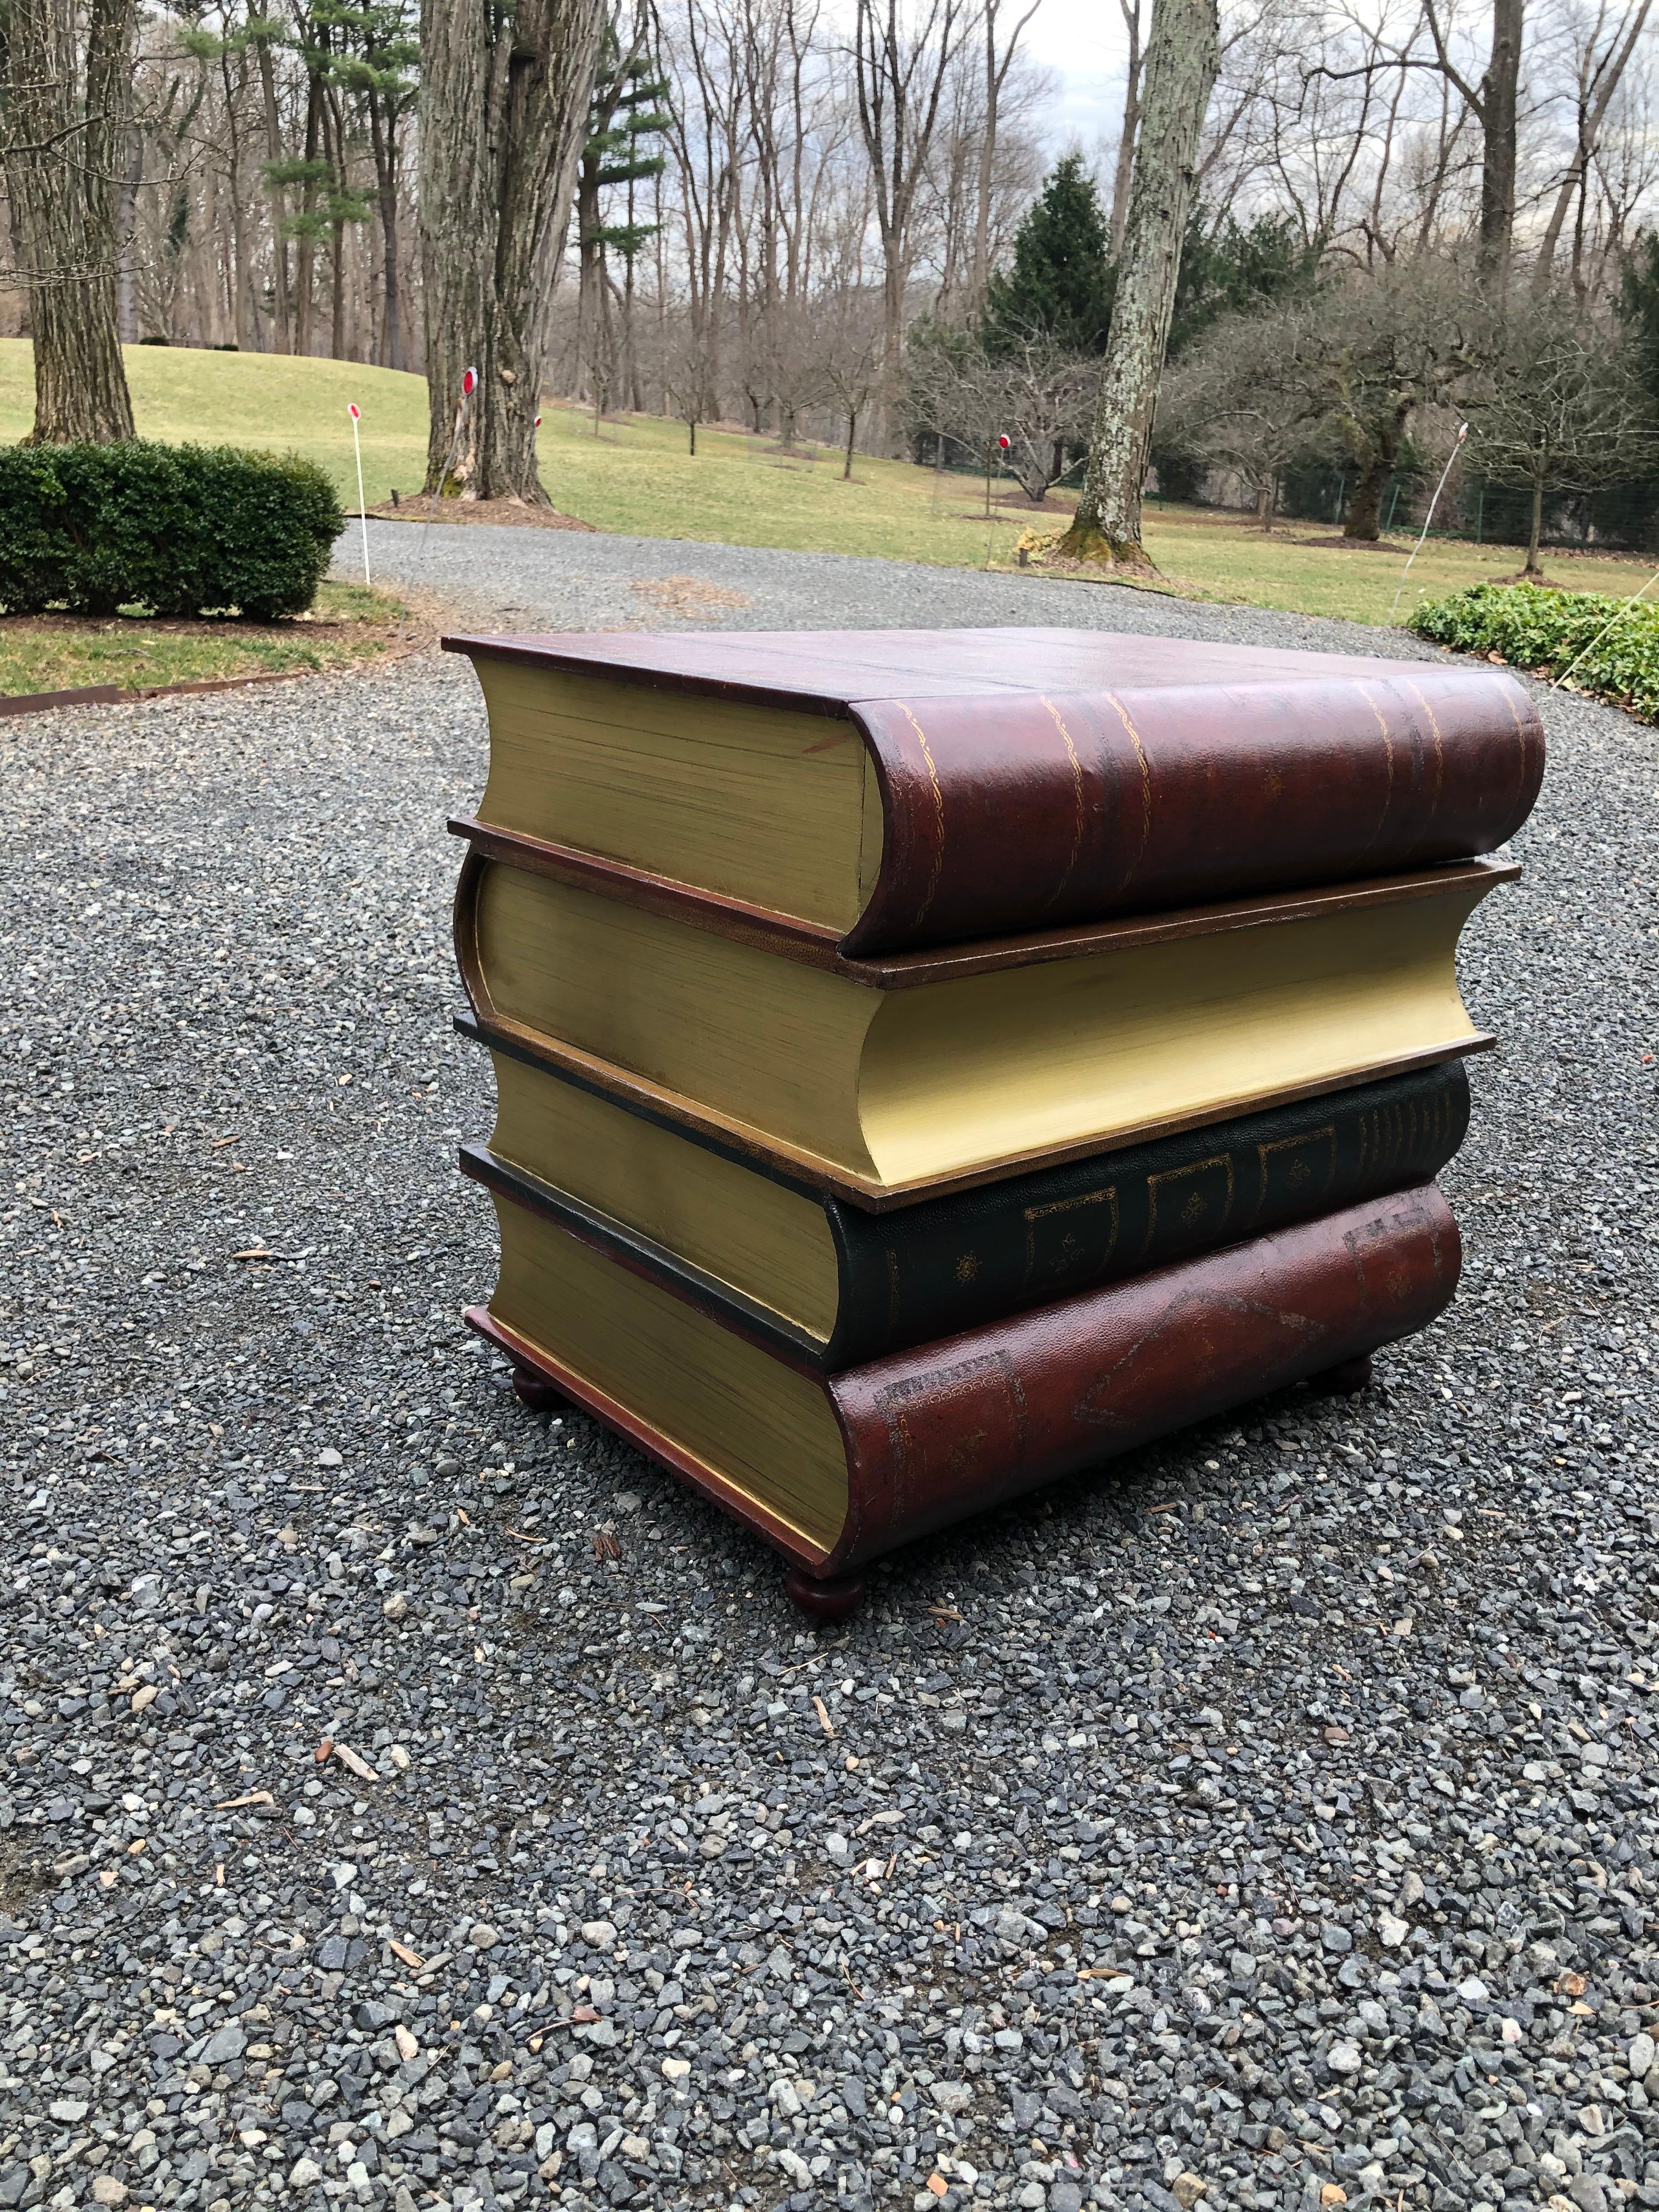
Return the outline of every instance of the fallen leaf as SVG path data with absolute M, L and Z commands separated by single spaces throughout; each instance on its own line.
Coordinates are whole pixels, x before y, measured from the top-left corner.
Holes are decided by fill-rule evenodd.
M 836 1732 L 821 1698 L 814 1695 L 812 1704 L 823 1731 L 827 1736 L 833 1738 Z
M 619 1559 L 622 1555 L 621 1545 L 614 1532 L 606 1528 L 594 1530 L 592 1538 L 592 1554 L 598 1560 Z
M 1320 2194 L 1320 2204 L 1329 2206 L 1346 2204 L 1348 2201 L 1346 2191 L 1339 2185 L 1334 2182 L 1327 2182 L 1322 2185 Z
M 1570 1971 L 1560 1975 L 1553 1985 L 1556 1993 L 1574 1997 L 1582 1996 L 1586 1986 L 1586 1978 L 1582 1974 Z
M 388 1947 L 398 1960 L 416 1972 L 424 1971 L 425 1960 L 420 1954 L 412 1949 L 395 1941 L 391 1941 Z
M 273 1794 L 267 1790 L 258 1790 L 233 1799 L 216 1802 L 213 1809 L 219 1810 L 239 1809 L 257 1805 L 273 1805 L 276 1802 Z
M 939 1602 L 931 1603 L 925 1608 L 934 1620 L 941 1621 L 947 1620 L 960 1624 L 963 1618 L 959 1612 Z
M 345 1744 L 336 1742 L 332 1747 L 334 1758 L 347 1767 L 353 1774 L 368 1782 L 378 1782 L 380 1778 L 377 1771 L 358 1753 Z
M 572 2022 L 577 2024 L 592 2024 L 597 2022 L 601 2015 L 594 2009 L 587 2006 L 578 2006 L 574 2008 L 569 2016 Z

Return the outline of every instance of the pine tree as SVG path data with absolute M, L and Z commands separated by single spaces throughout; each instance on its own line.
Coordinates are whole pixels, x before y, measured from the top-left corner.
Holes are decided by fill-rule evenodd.
M 642 34 L 625 51 L 612 29 L 607 33 L 597 72 L 578 182 L 576 210 L 580 273 L 580 308 L 582 343 L 601 412 L 612 382 L 620 385 L 637 408 L 633 321 L 635 263 L 659 226 L 637 221 L 635 187 L 662 173 L 665 157 L 642 150 L 642 144 L 670 129 L 673 117 L 663 106 L 670 88 Z M 623 262 L 619 345 L 611 326 L 612 296 L 617 289 L 607 263 L 613 252 Z M 620 185 L 627 188 L 620 222 L 605 222 L 602 195 Z
M 993 352 L 1031 337 L 1048 337 L 1066 352 L 1096 354 L 1103 352 L 1110 320 L 1113 283 L 1106 222 L 1093 179 L 1086 173 L 1079 154 L 1062 158 L 1022 221 L 1015 235 L 1012 270 L 990 278 L 983 320 L 983 343 Z

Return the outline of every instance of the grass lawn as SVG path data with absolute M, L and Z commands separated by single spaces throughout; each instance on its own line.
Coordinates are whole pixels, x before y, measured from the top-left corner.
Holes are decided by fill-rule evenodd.
M 541 436 L 542 476 L 556 506 L 605 531 L 653 537 L 877 556 L 947 566 L 1011 565 L 1023 529 L 1061 527 L 1066 509 L 1055 501 L 1040 515 L 1015 491 L 1000 486 L 992 522 L 982 520 L 983 485 L 897 461 L 857 456 L 852 483 L 842 481 L 842 454 L 832 447 L 781 453 L 771 441 L 704 428 L 693 459 L 684 425 L 644 416 L 608 420 L 595 438 L 592 413 L 548 402 Z M 347 402 L 361 405 L 365 490 L 370 505 L 419 490 L 427 440 L 424 380 L 410 374 L 316 359 L 138 346 L 125 352 L 140 434 L 170 441 L 227 442 L 294 451 L 317 460 L 333 475 L 349 507 L 356 503 Z M 1148 508 L 1145 538 L 1168 587 L 1193 597 L 1386 623 L 1410 539 L 1402 534 L 1379 549 L 1346 548 L 1329 527 L 1283 521 L 1267 536 L 1243 514 L 1157 504 Z M 1401 619 L 1422 599 L 1517 571 L 1519 550 L 1434 540 L 1417 560 L 1399 606 Z M 32 417 L 31 351 L 26 341 L 0 341 L 0 441 L 23 435 Z M 1636 562 L 1550 553 L 1551 579 L 1575 589 L 1628 594 L 1650 573 Z
M 417 491 L 424 475 L 427 430 L 425 380 L 405 374 L 320 359 L 136 346 L 122 349 L 139 435 L 169 443 L 227 444 L 298 453 L 324 466 L 339 485 L 345 504 L 355 508 L 356 498 L 348 403 L 360 405 L 366 495 L 371 503 L 386 499 L 394 486 L 405 495 Z M 26 340 L 0 341 L 0 441 L 12 442 L 28 432 L 33 412 L 32 349 Z
M 0 618 L 0 696 L 109 685 L 136 692 L 154 686 L 260 674 L 322 670 L 351 665 L 382 655 L 394 641 L 402 608 L 392 595 L 325 581 L 309 615 L 293 623 L 258 624 L 230 620 L 156 620 L 138 617 L 106 619 L 52 615 Z
M 608 421 L 596 440 L 592 413 L 549 404 L 541 433 L 542 476 L 557 505 L 608 532 L 878 556 L 940 565 L 977 566 L 1012 564 L 1014 544 L 1026 528 L 1063 528 L 1071 505 L 1054 500 L 1040 514 L 1016 491 L 994 493 L 993 522 L 983 520 L 983 483 L 900 462 L 857 456 L 853 483 L 842 482 L 842 454 L 822 447 L 815 459 L 781 453 L 771 442 L 700 428 L 696 459 L 689 456 L 684 426 L 644 416 Z M 1269 536 L 1242 514 L 1152 503 L 1146 511 L 1145 539 L 1167 586 L 1189 596 L 1386 624 L 1412 537 L 1401 534 L 1382 550 L 1345 548 L 1333 528 L 1281 520 Z M 1518 549 L 1431 539 L 1413 566 L 1399 607 L 1401 621 L 1420 599 L 1518 571 L 1523 555 Z M 1652 572 L 1638 562 L 1548 554 L 1550 576 L 1577 590 L 1631 592 Z M 1079 590 L 1098 591 L 1101 586 L 1079 580 Z

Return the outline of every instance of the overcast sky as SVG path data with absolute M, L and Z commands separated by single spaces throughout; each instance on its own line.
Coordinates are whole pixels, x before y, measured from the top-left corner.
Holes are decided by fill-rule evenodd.
M 1044 137 L 1055 155 L 1075 139 L 1091 161 L 1115 143 L 1121 121 L 1125 43 L 1121 15 L 1112 0 L 1042 0 L 1023 41 L 1031 58 L 1057 73 L 1060 81 L 1058 98 L 1047 116 Z

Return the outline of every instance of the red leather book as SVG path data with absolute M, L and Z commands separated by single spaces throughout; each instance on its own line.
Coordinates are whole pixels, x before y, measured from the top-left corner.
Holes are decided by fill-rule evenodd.
M 1433 866 L 1493 851 L 1525 822 L 1541 783 L 1545 747 L 1538 714 L 1520 683 L 1498 668 L 1275 651 L 1090 630 L 528 635 L 445 639 L 475 660 L 490 703 L 492 778 L 477 822 L 453 825 L 498 851 L 512 838 L 623 896 L 679 893 L 858 957 Z
M 792 1595 L 823 1613 L 849 1609 L 862 1593 L 860 1570 L 872 1559 L 1002 1500 L 1309 1377 L 1334 1374 L 1352 1387 L 1374 1349 L 1426 1327 L 1453 1297 L 1462 1263 L 1457 1228 L 1437 1188 L 1429 1183 L 829 1376 L 700 1304 L 683 1279 L 599 1246 L 495 1193 L 503 1231 L 503 1279 L 490 1307 L 467 1318 L 509 1356 L 528 1403 L 565 1394 L 760 1533 L 793 1566 Z

